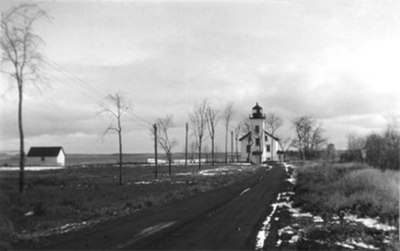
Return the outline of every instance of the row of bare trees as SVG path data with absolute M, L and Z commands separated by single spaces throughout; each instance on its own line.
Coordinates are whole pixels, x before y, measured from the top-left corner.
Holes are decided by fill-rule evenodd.
M 212 165 L 216 164 L 215 163 L 215 144 L 216 128 L 220 120 L 224 121 L 225 133 L 225 163 L 229 162 L 228 161 L 228 144 L 229 126 L 231 122 L 233 115 L 233 103 L 229 102 L 224 109 L 222 113 L 216 108 L 212 106 L 208 100 L 204 98 L 204 100 L 194 106 L 192 113 L 189 115 L 192 132 L 195 139 L 195 144 L 197 148 L 198 152 L 199 164 L 199 169 L 201 169 L 202 145 L 207 137 L 207 132 L 209 137 L 211 141 L 211 159 Z
M 400 170 L 400 124 L 398 118 L 394 116 L 388 116 L 386 127 L 382 133 L 373 132 L 365 136 L 359 136 L 355 134 L 351 134 L 347 135 L 348 146 L 346 152 L 342 154 L 341 159 L 347 161 L 366 162 L 371 165 L 383 169 L 391 169 Z

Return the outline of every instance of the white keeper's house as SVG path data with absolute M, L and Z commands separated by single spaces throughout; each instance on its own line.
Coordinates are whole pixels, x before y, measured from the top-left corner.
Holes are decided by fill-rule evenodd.
M 62 147 L 58 146 L 56 147 L 31 147 L 27 155 L 27 165 L 40 166 L 64 166 L 65 164 L 65 153 Z
M 268 132 L 266 131 L 265 122 L 266 117 L 261 107 L 257 103 L 252 109 L 252 114 L 250 115 L 251 131 L 246 134 L 239 139 L 241 146 L 241 161 L 251 162 L 257 164 L 262 163 L 266 161 L 278 161 L 280 157 L 277 152 L 280 148 L 279 147 L 278 138 L 273 136 Z

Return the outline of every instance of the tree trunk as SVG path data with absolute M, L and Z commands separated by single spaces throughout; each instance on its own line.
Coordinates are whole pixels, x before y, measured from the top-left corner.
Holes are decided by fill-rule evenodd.
M 233 131 L 231 131 L 231 162 L 234 162 L 233 145 Z
M 119 185 L 122 185 L 122 141 L 121 128 L 119 132 L 118 131 L 119 137 Z
M 187 169 L 187 165 L 188 151 L 188 123 L 186 123 L 186 127 L 185 130 L 186 128 L 185 143 L 185 169 Z
M 238 140 L 236 137 L 235 141 L 235 145 L 236 157 L 237 162 L 239 162 L 239 158 L 238 147 Z
M 227 151 L 228 147 L 228 127 L 226 127 L 226 131 L 225 144 L 225 164 L 227 164 L 228 160 L 228 151 L 227 153 L 228 149 Z
M 172 158 L 171 154 L 168 154 L 169 168 L 169 176 L 173 175 L 172 174 L 171 166 Z
M 19 193 L 22 194 L 25 192 L 25 177 L 24 172 L 25 162 L 24 141 L 23 123 L 22 118 L 22 112 L 23 92 L 23 85 L 22 80 L 21 81 L 18 77 L 18 89 L 19 93 L 18 114 L 18 121 L 20 140 L 20 162 L 19 183 Z
M 274 139 L 271 139 L 271 150 L 270 148 L 271 152 L 271 161 L 274 161 Z
M 199 148 L 199 170 L 201 170 L 201 141 L 200 139 Z
M 158 177 L 158 160 L 157 143 L 157 125 L 155 124 L 153 125 L 154 131 L 154 141 L 155 157 L 155 179 L 159 178 Z
M 212 137 L 211 140 L 211 149 L 212 153 L 211 151 L 212 157 L 212 166 L 216 165 L 215 164 L 215 160 L 214 147 L 214 137 Z

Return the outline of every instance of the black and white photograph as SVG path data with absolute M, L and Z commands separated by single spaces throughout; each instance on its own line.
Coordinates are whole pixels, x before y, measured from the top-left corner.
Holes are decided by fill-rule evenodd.
M 0 250 L 346 250 L 400 250 L 399 224 L 400 182 L 400 1 L 396 0 L 27 0 L 1 0 L 0 5 L 1 18 L 0 101 Z

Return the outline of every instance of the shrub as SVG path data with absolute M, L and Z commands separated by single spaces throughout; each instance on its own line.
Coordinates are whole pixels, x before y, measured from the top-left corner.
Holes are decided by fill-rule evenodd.
M 321 164 L 306 165 L 296 170 L 297 184 L 295 188 L 296 195 L 294 199 L 294 205 L 303 207 L 306 210 L 317 213 L 326 212 L 337 213 L 340 211 L 352 210 L 361 216 L 380 216 L 387 220 L 397 219 L 399 216 L 399 192 L 398 188 L 399 180 L 399 176 L 398 172 L 393 170 L 383 171 L 375 169 L 363 164 L 334 164 L 319 163 Z

